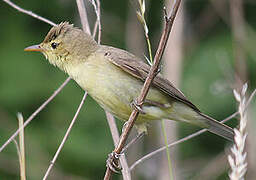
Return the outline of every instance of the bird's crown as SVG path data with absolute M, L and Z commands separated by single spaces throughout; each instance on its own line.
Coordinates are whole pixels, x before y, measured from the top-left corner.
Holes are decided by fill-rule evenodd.
M 74 24 L 69 24 L 69 22 L 61 22 L 61 23 L 51 28 L 44 40 L 43 43 L 47 43 L 50 42 L 55 39 L 61 34 L 65 34 L 67 32 L 71 29 L 74 28 L 73 25 Z

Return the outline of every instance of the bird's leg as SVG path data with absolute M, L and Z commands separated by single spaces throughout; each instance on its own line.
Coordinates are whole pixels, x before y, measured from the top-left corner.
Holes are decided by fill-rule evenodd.
M 145 114 L 145 113 L 142 108 L 143 102 L 139 103 L 138 102 L 136 99 L 131 102 L 131 107 L 132 107 L 138 110 L 141 114 Z
M 139 134 L 126 145 L 123 149 L 120 154 L 118 154 L 115 152 L 114 151 L 108 155 L 108 158 L 106 162 L 106 166 L 110 168 L 113 172 L 118 173 L 121 169 L 121 167 L 119 163 L 119 157 L 133 144 L 146 134 L 147 133 L 143 132 Z M 137 109 L 141 114 L 145 114 L 141 107 L 143 105 L 143 101 L 142 103 L 138 103 L 136 99 L 132 101 L 131 104 L 132 107 Z M 127 124 L 127 122 L 125 122 L 123 126 L 122 131 L 122 133 Z M 146 100 L 146 103 L 153 104 L 151 105 L 156 105 L 156 104 Z M 157 105 L 159 105 L 158 103 Z
M 143 137 L 146 133 L 144 132 L 137 134 L 137 136 L 130 141 L 123 149 L 121 152 L 121 154 L 125 153 L 128 148 L 133 144 Z
M 120 173 L 121 167 L 121 166 L 118 161 L 119 161 L 119 157 L 120 157 L 122 153 L 121 154 L 117 154 L 117 153 L 113 151 L 113 152 L 108 155 L 108 158 L 106 162 L 106 166 L 110 168 L 113 172 L 118 173 Z M 127 122 L 125 122 L 122 128 L 122 132 L 123 132 L 125 127 L 127 126 Z
M 122 169 L 121 165 L 119 163 L 119 157 L 126 152 L 129 147 L 143 137 L 143 136 L 147 133 L 143 132 L 139 134 L 126 145 L 123 149 L 120 154 L 118 154 L 115 152 L 114 151 L 108 155 L 108 158 L 106 162 L 106 166 L 110 168 L 113 172 L 117 173 L 121 173 L 120 172 Z M 127 123 L 128 122 L 124 123 L 122 130 L 122 132 L 125 127 L 126 127 Z
M 163 104 L 156 101 L 152 101 L 147 99 L 144 101 L 144 104 L 147 104 L 152 106 L 156 106 L 160 108 L 169 108 L 170 106 L 170 104 Z
M 143 136 L 147 133 L 143 132 L 139 134 L 133 139 L 125 146 L 120 154 L 115 153 L 114 151 L 108 155 L 108 158 L 106 162 L 106 166 L 110 168 L 113 172 L 117 173 L 121 173 L 120 172 L 122 169 L 121 165 L 119 163 L 119 157 L 126 152 L 129 147 L 143 137 Z
M 113 152 L 108 155 L 108 159 L 106 161 L 106 166 L 110 168 L 113 172 L 117 173 L 121 173 L 120 172 L 122 169 L 121 165 L 119 163 L 119 158 L 121 155 L 122 154 L 118 154 L 113 151 Z

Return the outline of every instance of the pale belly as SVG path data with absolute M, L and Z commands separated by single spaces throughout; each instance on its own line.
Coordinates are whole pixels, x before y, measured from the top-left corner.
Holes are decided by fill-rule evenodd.
M 86 68 L 79 74 L 83 76 L 83 79 L 73 76 L 74 80 L 85 90 L 88 91 L 89 95 L 93 97 L 97 101 L 100 106 L 121 120 L 127 121 L 133 109 L 131 104 L 135 98 L 137 98 L 143 85 L 143 82 L 128 74 L 120 69 L 114 65 L 110 63 L 104 63 L 99 66 L 95 67 L 94 65 L 86 64 Z M 140 114 L 136 122 L 137 124 L 142 123 L 153 120 L 158 120 L 164 118 L 167 113 L 160 108 L 155 106 L 143 106 L 143 110 L 147 114 Z M 147 99 L 155 101 L 160 101 L 165 103 L 169 103 L 168 99 L 165 95 L 154 88 L 151 88 L 148 94 Z

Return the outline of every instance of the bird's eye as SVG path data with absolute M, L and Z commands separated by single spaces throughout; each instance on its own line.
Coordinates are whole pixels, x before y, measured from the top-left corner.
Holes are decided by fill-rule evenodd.
M 57 48 L 58 44 L 58 43 L 53 42 L 51 45 L 52 48 L 55 49 Z

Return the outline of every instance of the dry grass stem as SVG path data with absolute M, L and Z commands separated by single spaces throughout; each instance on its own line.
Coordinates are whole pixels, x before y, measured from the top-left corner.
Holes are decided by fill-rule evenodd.
M 20 176 L 21 180 L 26 180 L 26 176 L 25 159 L 25 153 L 24 136 L 24 129 L 23 127 L 19 133 L 19 144 L 18 153 L 19 157 L 20 171 Z M 23 117 L 21 113 L 18 113 L 17 116 L 19 123 L 19 127 L 22 127 L 23 125 L 23 121 L 24 123 Z
M 145 55 L 145 58 L 150 65 L 152 66 L 153 62 L 153 60 L 151 46 L 150 40 L 148 34 L 149 30 L 145 19 L 145 9 L 146 11 L 145 4 L 145 0 L 138 0 L 140 9 L 135 13 L 137 13 L 137 17 L 141 24 L 142 24 L 144 31 L 147 43 L 148 50 L 149 56 L 149 60 Z
M 238 111 L 240 115 L 240 119 L 239 128 L 235 128 L 234 130 L 235 134 L 234 139 L 235 140 L 234 144 L 231 149 L 232 155 L 228 155 L 228 159 L 231 169 L 229 176 L 231 180 L 244 180 L 244 177 L 247 170 L 247 164 L 246 159 L 247 153 L 243 151 L 245 151 L 245 146 L 247 134 L 246 129 L 247 118 L 246 109 L 246 96 L 245 96 L 247 88 L 247 84 L 244 84 L 241 93 L 238 93 L 235 89 L 234 91 L 234 95 L 236 99 L 239 104 Z
M 70 124 L 60 145 L 57 150 L 47 170 L 43 178 L 43 180 L 46 180 L 54 164 L 55 163 L 58 156 L 64 145 L 64 144 L 66 141 L 75 122 L 83 105 L 85 100 L 87 96 L 87 92 L 85 92 L 80 104 Z

